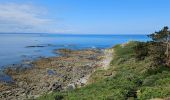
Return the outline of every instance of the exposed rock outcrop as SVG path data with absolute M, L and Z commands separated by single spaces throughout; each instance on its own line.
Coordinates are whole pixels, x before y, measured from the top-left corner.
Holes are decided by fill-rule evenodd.
M 4 70 L 4 73 L 12 78 L 13 82 L 13 83 L 8 84 L 2 83 L 0 85 L 0 99 L 7 100 L 16 100 L 31 99 L 35 98 L 44 93 L 46 93 L 52 91 L 57 91 L 72 90 L 76 88 L 76 87 L 80 87 L 85 85 L 91 73 L 95 71 L 97 68 L 103 66 L 99 62 L 103 61 L 104 52 L 101 50 L 78 50 L 74 51 L 65 49 L 61 49 L 54 52 L 59 52 L 61 56 L 57 57 L 55 57 L 43 58 L 29 63 L 30 67 L 26 67 L 15 65 Z

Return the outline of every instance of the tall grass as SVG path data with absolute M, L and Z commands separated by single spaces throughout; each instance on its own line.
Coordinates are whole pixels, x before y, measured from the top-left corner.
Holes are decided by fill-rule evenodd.
M 161 68 L 156 70 L 158 71 L 153 71 L 149 69 L 150 62 L 149 58 L 147 58 L 141 61 L 137 61 L 134 57 L 133 47 L 136 45 L 136 42 L 131 42 L 123 46 L 119 45 L 114 46 L 113 48 L 115 52 L 114 56 L 109 69 L 107 70 L 99 70 L 92 74 L 91 80 L 91 84 L 88 85 L 84 87 L 76 89 L 72 91 L 60 92 L 54 92 L 49 94 L 45 94 L 37 99 L 38 100 L 58 100 L 62 99 L 67 100 L 124 100 L 130 98 L 134 99 L 135 95 L 136 95 L 138 100 L 145 100 L 155 98 L 165 98 L 169 96 L 170 96 L 170 72 L 168 68 L 160 67 Z M 105 73 L 110 72 L 114 73 L 110 76 L 104 76 Z

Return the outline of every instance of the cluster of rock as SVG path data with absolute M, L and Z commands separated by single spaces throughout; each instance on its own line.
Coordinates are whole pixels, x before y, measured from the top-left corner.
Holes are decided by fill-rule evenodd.
M 104 54 L 103 51 L 99 50 L 77 50 L 75 51 L 64 49 L 54 51 L 61 54 L 62 55 L 58 57 L 54 57 L 44 58 L 31 62 L 30 63 L 31 67 L 25 67 L 23 68 L 22 66 L 15 68 L 17 67 L 11 67 L 4 70 L 4 73 L 8 75 L 12 78 L 12 82 L 10 83 L 5 83 L 1 82 L 0 85 L 0 99 L 7 100 L 18 100 L 29 99 L 33 99 L 37 97 L 42 94 L 47 93 L 51 91 L 58 91 L 71 90 L 75 88 L 83 86 L 87 81 L 87 80 L 91 73 L 95 71 L 95 69 L 101 66 L 99 62 L 101 62 L 102 59 Z

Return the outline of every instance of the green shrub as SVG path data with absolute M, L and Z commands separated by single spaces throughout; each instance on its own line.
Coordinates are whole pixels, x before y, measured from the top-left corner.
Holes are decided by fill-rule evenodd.
M 73 91 L 69 92 L 68 91 L 59 93 L 58 92 L 54 92 L 49 94 L 46 94 L 38 98 L 38 100 L 53 100 L 56 98 L 67 100 L 123 100 L 126 98 L 134 98 L 129 96 L 129 94 L 133 91 L 139 100 L 145 100 L 153 98 L 164 98 L 170 96 L 170 73 L 169 68 L 162 66 L 155 69 L 150 69 L 151 61 L 149 57 L 145 57 L 145 59 L 137 61 L 134 56 L 135 54 L 133 51 L 134 46 L 136 46 L 137 42 L 129 42 L 129 43 L 122 47 L 121 45 L 116 45 L 114 48 L 115 54 L 111 63 L 111 66 L 109 70 L 111 70 L 116 71 L 115 75 L 114 75 L 110 77 L 106 77 L 102 76 L 105 71 L 103 70 L 98 70 L 98 71 L 94 73 L 94 78 L 93 76 L 95 82 L 91 84 L 81 88 L 79 88 Z

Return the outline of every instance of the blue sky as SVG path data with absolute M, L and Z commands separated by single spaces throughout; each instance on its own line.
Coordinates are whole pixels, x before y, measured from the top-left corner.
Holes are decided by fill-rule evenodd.
M 157 30 L 166 25 L 170 27 L 170 0 L 0 0 L 0 32 L 20 32 L 33 33 L 60 33 L 81 34 L 148 34 Z

